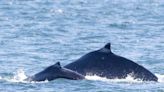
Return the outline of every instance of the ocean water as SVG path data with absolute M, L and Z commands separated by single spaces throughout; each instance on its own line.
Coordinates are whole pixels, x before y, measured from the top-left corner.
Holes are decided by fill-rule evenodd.
M 0 71 L 0 92 L 164 92 L 164 0 L 1 0 L 0 3 Z M 44 68 L 57 62 L 61 62 L 62 66 L 74 61 L 83 55 L 91 51 L 96 50 L 102 47 L 110 41 L 112 45 L 112 51 L 116 54 L 130 59 L 146 68 L 158 76 L 159 80 L 158 82 L 148 82 L 138 81 L 129 76 L 124 79 L 108 79 L 97 76 L 86 76 L 86 80 L 74 80 L 58 79 L 53 81 L 35 82 L 27 82 L 23 81 L 26 77 L 34 74 L 44 69 Z

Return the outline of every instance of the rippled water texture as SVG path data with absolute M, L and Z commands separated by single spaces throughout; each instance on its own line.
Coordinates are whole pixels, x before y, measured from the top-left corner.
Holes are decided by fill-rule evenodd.
M 164 92 L 164 82 L 162 81 L 164 77 L 164 6 L 164 0 L 1 0 L 0 3 L 0 75 L 0 91 L 3 92 L 57 92 L 124 92 Z M 92 76 L 91 78 L 84 80 L 76 81 L 60 79 L 49 82 L 31 83 L 22 82 L 19 78 L 26 77 L 26 75 L 32 75 L 40 71 L 46 67 L 60 60 L 62 66 L 74 61 L 83 55 L 91 51 L 96 50 L 102 47 L 108 42 L 112 42 L 112 52 L 130 59 L 145 67 L 149 70 L 154 73 L 160 78 L 161 82 L 137 82 L 131 78 L 116 80 L 118 79 L 112 80 Z M 22 72 L 17 72 L 21 69 Z

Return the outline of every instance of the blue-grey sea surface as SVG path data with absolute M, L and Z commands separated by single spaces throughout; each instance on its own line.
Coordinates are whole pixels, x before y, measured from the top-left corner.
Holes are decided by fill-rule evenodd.
M 0 92 L 164 92 L 164 0 L 0 0 Z M 112 46 L 112 51 L 116 54 L 130 59 L 146 68 L 158 76 L 159 80 L 158 82 L 146 82 L 133 80 L 130 76 L 125 79 L 108 79 L 95 76 L 87 76 L 87 79 L 74 81 L 75 80 L 59 79 L 48 82 L 49 81 L 39 82 L 26 82 L 21 79 L 34 74 L 59 61 L 62 66 L 74 61 L 89 52 L 103 47 L 107 42 L 111 42 Z

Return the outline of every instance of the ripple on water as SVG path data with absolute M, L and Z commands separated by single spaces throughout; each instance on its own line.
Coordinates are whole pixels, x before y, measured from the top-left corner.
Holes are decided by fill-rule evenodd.
M 164 91 L 163 80 L 163 51 L 164 39 L 163 41 L 164 34 L 163 30 L 164 28 L 163 24 L 164 16 L 163 18 L 164 2 L 161 0 L 130 0 L 89 0 L 40 0 L 1 0 L 0 5 L 0 65 L 1 63 L 0 72 L 0 91 L 8 92 L 18 91 L 16 92 L 29 91 L 36 91 L 47 92 L 51 91 L 68 92 L 68 91 L 72 92 L 76 91 L 83 92 L 89 91 L 93 92 L 97 91 L 104 92 L 104 91 L 111 92 L 126 92 L 130 91 L 134 92 L 143 91 L 155 92 Z M 58 61 L 65 65 L 77 59 L 83 55 L 91 51 L 96 50 L 104 46 L 108 42 L 112 42 L 112 52 L 130 59 L 145 67 L 157 75 L 160 81 L 156 83 L 148 82 L 137 82 L 129 77 L 126 79 L 116 79 L 112 80 L 93 76 L 86 80 L 78 81 L 73 81 L 61 79 L 50 82 L 36 83 L 25 83 L 21 81 L 26 77 L 26 74 L 31 75 Z M 19 68 L 24 68 L 23 72 L 16 72 Z

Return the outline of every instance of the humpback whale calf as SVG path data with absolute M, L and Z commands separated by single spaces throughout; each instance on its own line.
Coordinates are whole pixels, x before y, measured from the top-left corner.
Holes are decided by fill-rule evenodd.
M 142 66 L 128 59 L 121 56 L 119 56 L 115 54 L 111 51 L 111 44 L 109 43 L 102 48 L 98 50 L 88 53 L 80 58 L 74 62 L 71 63 L 63 67 L 70 69 L 79 73 L 83 75 L 97 75 L 101 77 L 105 77 L 111 79 L 117 78 L 121 79 L 122 78 L 126 78 L 129 74 L 135 79 L 139 79 L 143 81 L 157 81 L 158 79 L 155 75 L 148 70 L 146 69 Z
M 63 67 L 61 67 L 60 62 L 57 62 L 57 63 L 48 67 L 42 71 L 38 73 L 33 76 L 29 77 L 26 79 L 24 80 L 27 81 L 43 81 L 48 80 L 49 81 L 59 78 L 64 78 L 74 80 L 78 80 L 86 78 L 82 75 L 69 69 L 67 69 Z

